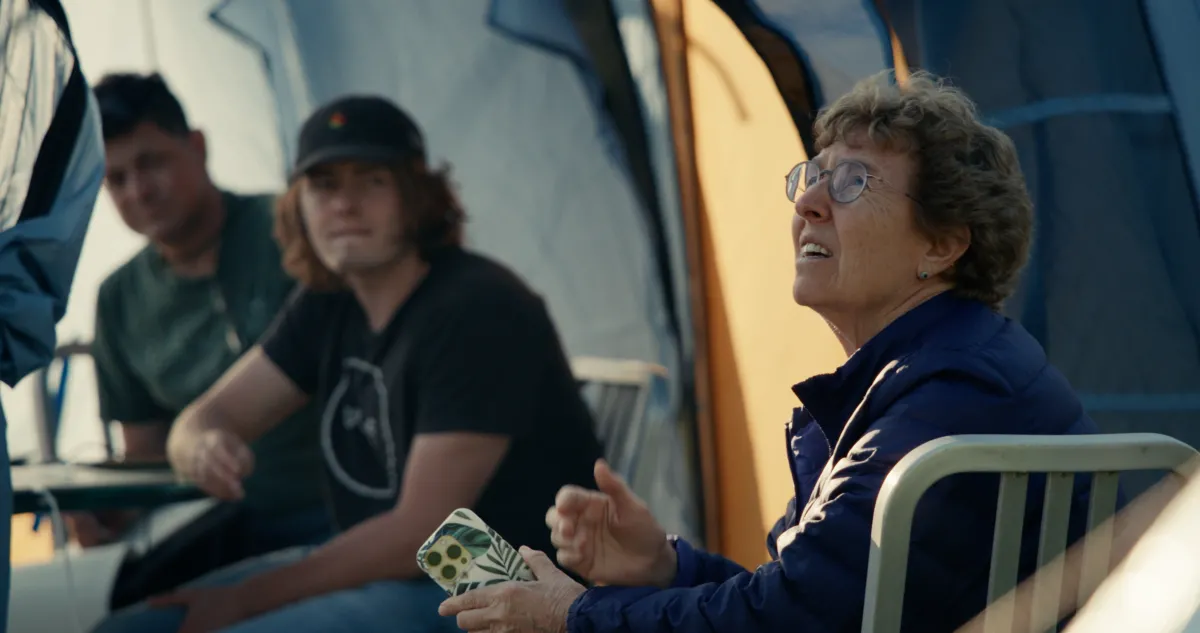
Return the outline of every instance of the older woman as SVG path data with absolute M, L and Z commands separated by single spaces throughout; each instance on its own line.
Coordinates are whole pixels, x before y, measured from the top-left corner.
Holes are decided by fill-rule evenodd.
M 586 591 L 537 552 L 524 551 L 539 581 L 496 586 L 447 600 L 440 608 L 468 631 L 557 631 L 584 632 L 750 631 L 851 632 L 860 629 L 873 507 L 885 475 L 908 451 L 934 438 L 967 433 L 1076 434 L 1096 432 L 1064 377 L 1050 365 L 1036 340 L 996 310 L 1013 289 L 1031 243 L 1032 211 L 1013 144 L 1004 134 L 979 122 L 972 103 L 960 92 L 920 72 L 898 85 L 884 74 L 864 81 L 822 113 L 814 126 L 820 154 L 796 166 L 787 177 L 787 195 L 795 204 L 791 236 L 796 251 L 793 299 L 822 315 L 843 344 L 849 360 L 832 374 L 815 376 L 792 387 L 801 405 L 794 410 L 786 444 L 796 494 L 766 543 L 773 560 L 752 572 L 665 535 L 643 503 L 601 463 L 595 471 L 601 492 L 564 488 L 547 516 L 559 562 L 600 586 Z M 977 475 L 951 477 L 929 490 L 915 518 L 904 623 L 906 630 L 953 631 L 984 607 L 997 489 L 997 478 Z M 1040 505 L 1033 493 L 1027 513 L 1022 571 L 1032 572 Z M 1087 490 L 1081 486 L 1072 512 L 1082 517 Z

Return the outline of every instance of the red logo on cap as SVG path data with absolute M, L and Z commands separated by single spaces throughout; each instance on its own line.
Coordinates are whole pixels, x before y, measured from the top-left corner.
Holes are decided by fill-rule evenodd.
M 329 127 L 336 129 L 341 128 L 346 122 L 346 118 L 341 112 L 337 112 L 332 114 L 329 120 Z

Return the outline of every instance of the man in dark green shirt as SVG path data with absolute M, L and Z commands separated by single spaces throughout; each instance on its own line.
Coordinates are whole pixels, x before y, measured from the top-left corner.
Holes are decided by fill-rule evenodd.
M 190 128 L 180 104 L 157 74 L 147 76 L 123 74 L 106 76 L 94 89 L 101 111 L 107 161 L 106 188 L 127 226 L 148 238 L 149 244 L 103 282 L 98 297 L 93 345 L 102 419 L 121 423 L 128 460 L 165 459 L 165 440 L 172 421 L 250 348 L 269 325 L 295 284 L 281 268 L 280 251 L 272 236 L 273 196 L 241 196 L 219 190 L 207 174 L 205 136 Z M 329 514 L 323 502 L 317 416 L 307 407 L 252 445 L 254 471 L 246 478 L 239 510 L 236 550 L 241 557 L 323 540 L 330 533 Z M 109 540 L 129 519 L 111 516 L 75 517 L 76 535 L 84 546 Z

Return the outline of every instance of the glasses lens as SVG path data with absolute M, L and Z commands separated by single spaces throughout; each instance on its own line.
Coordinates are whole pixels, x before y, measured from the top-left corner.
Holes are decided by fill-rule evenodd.
M 839 164 L 832 172 L 830 182 L 830 195 L 838 203 L 848 203 L 853 201 L 861 195 L 867 184 L 867 170 L 862 164 L 854 162 L 845 162 Z
M 821 178 L 822 174 L 820 167 L 817 163 L 809 161 L 804 164 L 804 168 L 801 180 L 801 191 L 805 191 L 817 185 Z
M 786 178 L 786 193 L 789 200 L 795 202 L 798 195 L 806 191 L 818 181 L 820 177 L 820 171 L 816 164 L 811 162 L 804 162 L 795 166 L 789 173 Z
M 785 177 L 786 183 L 786 188 L 785 192 L 788 199 L 794 202 L 796 198 L 803 168 L 803 162 L 793 167 Z

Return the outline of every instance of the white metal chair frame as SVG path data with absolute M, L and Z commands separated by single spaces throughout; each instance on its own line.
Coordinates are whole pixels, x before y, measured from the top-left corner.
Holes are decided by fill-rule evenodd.
M 598 424 L 604 424 L 606 416 L 616 416 L 617 420 L 609 420 L 615 424 L 623 424 L 629 432 L 624 434 L 619 446 L 606 444 L 616 434 L 606 433 L 607 428 L 597 428 L 602 440 L 606 442 L 605 453 L 614 469 L 631 481 L 638 461 L 638 447 L 644 439 L 646 411 L 653 382 L 656 378 L 665 378 L 669 375 L 666 367 L 643 361 L 582 356 L 572 359 L 572 371 L 582 388 L 587 385 L 599 385 L 601 389 L 634 387 L 636 394 L 631 405 L 624 411 L 605 411 L 608 394 L 602 391 L 594 412 Z
M 899 633 L 913 518 L 919 500 L 930 487 L 947 476 L 964 473 L 1001 473 L 989 582 L 984 629 L 987 633 L 1012 631 L 1014 603 L 997 600 L 1015 588 L 1029 474 L 1047 473 L 1038 555 L 1038 567 L 1050 573 L 1039 573 L 1034 580 L 1033 622 L 1055 622 L 1062 592 L 1063 569 L 1044 567 L 1065 551 L 1075 473 L 1094 473 L 1087 522 L 1088 537 L 1084 543 L 1079 590 L 1082 602 L 1107 575 L 1113 546 L 1112 522 L 1106 520 L 1114 514 L 1118 495 L 1118 474 L 1123 471 L 1167 470 L 1186 478 L 1196 467 L 1197 450 L 1175 439 L 1159 434 L 1135 433 L 1073 436 L 964 435 L 941 438 L 922 445 L 901 459 L 885 479 L 875 505 L 862 628 L 863 633 Z

